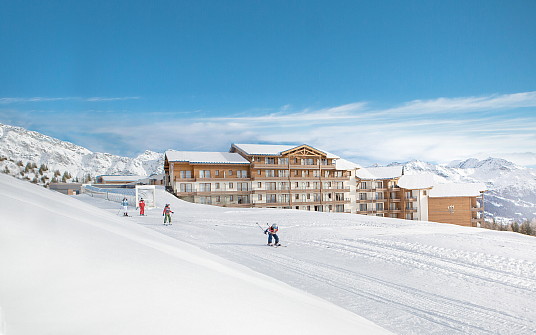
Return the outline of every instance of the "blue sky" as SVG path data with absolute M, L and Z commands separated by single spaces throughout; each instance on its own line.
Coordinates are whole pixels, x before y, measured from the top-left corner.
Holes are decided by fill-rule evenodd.
M 231 143 L 307 143 L 335 153 L 365 165 L 417 159 L 440 162 L 475 156 L 536 152 L 536 1 L 208 1 L 0 1 L 0 123 L 20 126 L 84 146 L 91 150 L 131 156 L 148 149 L 162 152 L 167 149 L 219 151 L 228 149 Z

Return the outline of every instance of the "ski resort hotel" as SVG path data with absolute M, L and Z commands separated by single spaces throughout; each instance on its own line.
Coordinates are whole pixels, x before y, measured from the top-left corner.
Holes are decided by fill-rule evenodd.
M 363 168 L 326 151 L 307 145 L 279 145 L 233 144 L 228 152 L 201 152 L 168 150 L 165 154 L 164 168 L 165 172 L 164 182 L 167 188 L 179 198 L 190 202 L 220 206 L 239 207 L 278 208 L 324 212 L 351 213 L 414 220 L 420 220 L 450 223 L 467 226 L 479 226 L 483 221 L 483 196 L 485 189 L 484 184 L 435 184 L 430 175 L 405 175 L 402 166 Z

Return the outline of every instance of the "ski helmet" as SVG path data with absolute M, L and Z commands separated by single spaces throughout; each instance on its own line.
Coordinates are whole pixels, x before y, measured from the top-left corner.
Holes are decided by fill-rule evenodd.
M 272 228 L 277 228 L 277 224 L 273 223 L 275 224 L 272 224 Z

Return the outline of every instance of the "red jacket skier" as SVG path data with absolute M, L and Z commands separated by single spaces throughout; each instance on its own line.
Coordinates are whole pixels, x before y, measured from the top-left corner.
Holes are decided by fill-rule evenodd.
M 143 199 L 144 198 L 141 198 L 138 205 L 140 210 L 140 216 L 144 216 L 145 215 L 144 213 L 145 203 Z

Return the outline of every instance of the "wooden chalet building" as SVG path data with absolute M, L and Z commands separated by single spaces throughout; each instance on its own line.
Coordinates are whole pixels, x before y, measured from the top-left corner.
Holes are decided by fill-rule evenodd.
M 436 185 L 430 190 L 429 203 L 429 221 L 458 224 L 459 225 L 476 227 L 480 227 L 484 221 L 484 199 L 485 185 L 478 183 L 459 183 L 455 184 L 442 184 Z
M 284 208 L 326 212 L 350 212 L 349 188 L 346 184 L 349 180 L 349 172 L 345 170 L 338 170 L 335 164 L 339 157 L 307 145 L 294 146 L 278 145 L 233 144 L 229 153 L 218 153 L 171 151 L 165 153 L 165 184 L 180 198 L 192 202 L 224 206 Z

